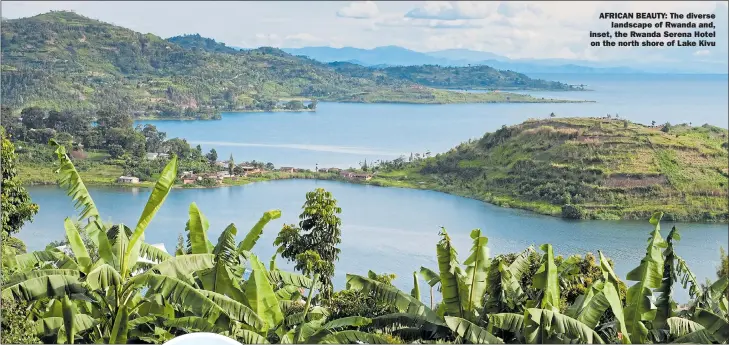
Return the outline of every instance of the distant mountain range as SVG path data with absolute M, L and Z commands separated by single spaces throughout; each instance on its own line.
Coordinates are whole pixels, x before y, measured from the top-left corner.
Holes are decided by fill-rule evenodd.
M 692 68 L 683 66 L 634 64 L 627 66 L 615 66 L 608 63 L 580 60 L 558 59 L 512 59 L 494 53 L 464 49 L 453 49 L 430 52 L 419 52 L 396 46 L 388 46 L 366 49 L 349 47 L 337 48 L 321 46 L 319 47 L 289 48 L 282 48 L 282 50 L 294 55 L 299 55 L 323 62 L 333 62 L 337 61 L 348 62 L 368 66 L 384 67 L 391 66 L 429 65 L 455 66 L 485 65 L 502 70 L 510 70 L 521 73 L 566 73 L 613 74 L 636 73 L 726 73 L 726 65 L 719 66 L 707 65 Z

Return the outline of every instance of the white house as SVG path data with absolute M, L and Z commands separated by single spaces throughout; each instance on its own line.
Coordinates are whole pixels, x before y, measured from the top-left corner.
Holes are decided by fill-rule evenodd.
M 117 183 L 124 183 L 137 184 L 139 183 L 139 179 L 138 177 L 128 176 L 121 176 L 117 179 Z

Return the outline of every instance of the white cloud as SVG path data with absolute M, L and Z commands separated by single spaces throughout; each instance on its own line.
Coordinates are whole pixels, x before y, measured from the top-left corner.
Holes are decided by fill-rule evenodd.
M 711 54 L 711 51 L 707 50 L 700 50 L 693 53 L 694 56 L 706 56 Z
M 340 17 L 360 19 L 367 19 L 376 17 L 379 13 L 378 5 L 371 1 L 353 1 L 348 5 L 342 8 L 337 11 L 337 15 Z
M 413 9 L 406 13 L 405 17 L 424 19 L 454 20 L 467 19 L 482 19 L 486 18 L 495 11 L 499 3 L 487 1 L 482 2 L 476 1 L 426 1 L 424 5 Z
M 397 1 L 343 3 L 330 1 L 290 2 L 283 8 L 275 2 L 180 2 L 173 6 L 168 2 L 155 1 L 121 2 L 34 2 L 2 1 L 2 15 L 8 18 L 26 17 L 53 10 L 75 10 L 82 15 L 123 26 L 139 32 L 168 37 L 186 33 L 196 33 L 235 46 L 254 47 L 266 45 L 279 47 L 317 45 L 371 48 L 379 46 L 396 45 L 419 51 L 459 48 L 486 51 L 514 58 L 548 58 L 585 59 L 597 61 L 624 61 L 649 64 L 655 62 L 668 61 L 680 66 L 702 66 L 709 62 L 726 64 L 729 59 L 727 36 L 727 3 L 723 1 L 642 2 L 492 1 L 413 2 Z M 645 12 L 716 13 L 716 47 L 677 48 L 668 46 L 664 49 L 635 47 L 620 49 L 590 46 L 589 30 L 608 30 L 610 21 L 597 19 L 600 12 Z M 345 16 L 363 19 L 359 20 L 341 20 Z M 710 54 L 696 52 L 703 49 L 709 50 Z

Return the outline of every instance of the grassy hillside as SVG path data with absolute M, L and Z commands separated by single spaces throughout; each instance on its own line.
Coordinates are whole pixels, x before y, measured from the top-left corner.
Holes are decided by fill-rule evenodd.
M 144 34 L 81 16 L 71 12 L 58 11 L 20 19 L 4 21 L 2 33 L 2 104 L 16 108 L 34 106 L 49 108 L 94 110 L 105 107 L 113 107 L 131 111 L 141 116 L 190 117 L 222 110 L 272 110 L 283 99 L 297 97 L 322 100 L 353 101 L 404 101 L 414 103 L 433 103 L 439 100 L 463 102 L 482 102 L 495 101 L 491 95 L 471 95 L 452 98 L 439 96 L 438 90 L 418 87 L 411 81 L 391 78 L 385 81 L 369 76 L 352 76 L 339 73 L 332 67 L 306 58 L 296 57 L 274 48 L 261 48 L 238 52 L 197 35 L 178 37 L 168 41 L 151 34 Z M 521 101 L 546 101 L 522 96 Z
M 562 119 L 532 120 L 515 126 L 505 127 L 478 140 L 464 143 L 448 152 L 429 158 L 403 164 L 403 168 L 397 168 L 382 172 L 373 182 L 382 184 L 434 189 L 484 200 L 503 206 L 530 209 L 541 213 L 570 218 L 595 219 L 641 219 L 659 209 L 664 210 L 668 219 L 694 221 L 726 221 L 729 217 L 727 202 L 728 175 L 727 130 L 707 125 L 696 127 L 685 125 L 671 126 L 667 133 L 661 127 L 653 128 L 616 119 L 566 118 Z
M 429 87 L 447 89 L 486 89 L 493 90 L 497 89 L 504 90 L 516 89 L 523 90 L 553 90 L 566 91 L 583 90 L 581 86 L 574 86 L 559 82 L 530 78 L 524 74 L 511 71 L 503 71 L 483 65 L 464 67 L 453 67 L 433 65 L 377 67 L 365 67 L 346 62 L 334 62 L 329 64 L 339 72 L 350 76 L 372 78 L 380 80 L 403 80 Z

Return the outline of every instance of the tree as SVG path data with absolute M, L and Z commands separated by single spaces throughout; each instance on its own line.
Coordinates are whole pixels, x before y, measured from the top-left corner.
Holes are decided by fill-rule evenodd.
M 269 162 L 265 164 L 265 168 L 268 170 L 274 170 L 275 167 L 273 163 Z
M 557 117 L 556 116 L 556 115 L 553 111 L 551 114 L 550 112 L 550 117 L 553 118 Z
M 228 171 L 230 175 L 232 175 L 234 174 L 234 170 L 235 166 L 234 159 L 232 154 L 231 152 L 230 158 L 228 164 Z
M 45 119 L 46 115 L 43 110 L 37 107 L 24 108 L 21 113 L 22 123 L 26 128 L 31 129 L 38 129 L 45 128 Z
M 2 240 L 5 240 L 13 234 L 19 232 L 25 222 L 32 221 L 33 217 L 38 211 L 38 205 L 31 202 L 31 198 L 17 177 L 17 172 L 15 168 L 15 162 L 17 157 L 14 146 L 6 137 L 4 128 L 0 127 L 0 135 L 2 142 L 1 164 L 2 174 L 2 183 L 1 187 L 2 199 Z
M 165 142 L 164 146 L 169 153 L 177 155 L 180 159 L 184 159 L 190 157 L 190 147 L 186 140 L 178 138 L 173 138 Z
M 308 106 L 308 109 L 315 110 L 316 110 L 316 108 L 318 103 L 319 102 L 315 99 L 314 98 Z
M 96 121 L 99 128 L 102 132 L 102 135 L 106 135 L 107 131 L 114 128 L 119 129 L 131 129 L 133 125 L 133 120 L 130 114 L 124 112 L 120 112 L 108 109 L 102 109 L 97 112 L 97 116 Z
M 141 131 L 145 138 L 145 147 L 147 152 L 159 152 L 164 141 L 167 133 L 158 131 L 155 125 L 150 124 L 146 124 Z
M 332 279 L 334 275 L 334 268 L 341 249 L 336 247 L 341 241 L 341 220 L 338 216 L 341 211 L 331 193 L 319 187 L 314 191 L 307 193 L 305 202 L 303 206 L 304 211 L 298 216 L 301 220 L 298 227 L 285 224 L 273 244 L 279 247 L 277 251 L 284 258 L 290 261 L 296 262 L 295 268 L 307 274 L 317 274 L 321 283 L 321 294 L 326 300 L 331 297 L 333 290 Z M 318 254 L 322 262 L 312 268 L 306 265 L 310 261 L 299 255 L 311 250 Z
M 218 157 L 217 151 L 216 151 L 213 147 L 207 155 L 206 153 L 206 157 L 210 163 L 210 164 L 214 164 L 217 161 Z
M 59 112 L 55 110 L 48 111 L 48 115 L 45 121 L 45 127 L 60 130 L 58 127 L 64 121 L 62 113 Z
M 112 144 L 108 146 L 108 151 L 111 157 L 112 158 L 117 159 L 121 157 L 125 152 L 122 146 L 117 144 Z
M 299 100 L 292 100 L 288 102 L 287 102 L 285 106 L 286 109 L 291 110 L 300 110 L 304 109 L 304 107 L 303 102 L 302 102 Z
M 670 132 L 672 127 L 670 123 L 668 122 L 667 121 L 661 129 L 661 131 L 665 133 L 669 133 Z
M 657 121 L 652 121 L 651 124 L 651 126 L 655 126 L 656 122 Z

